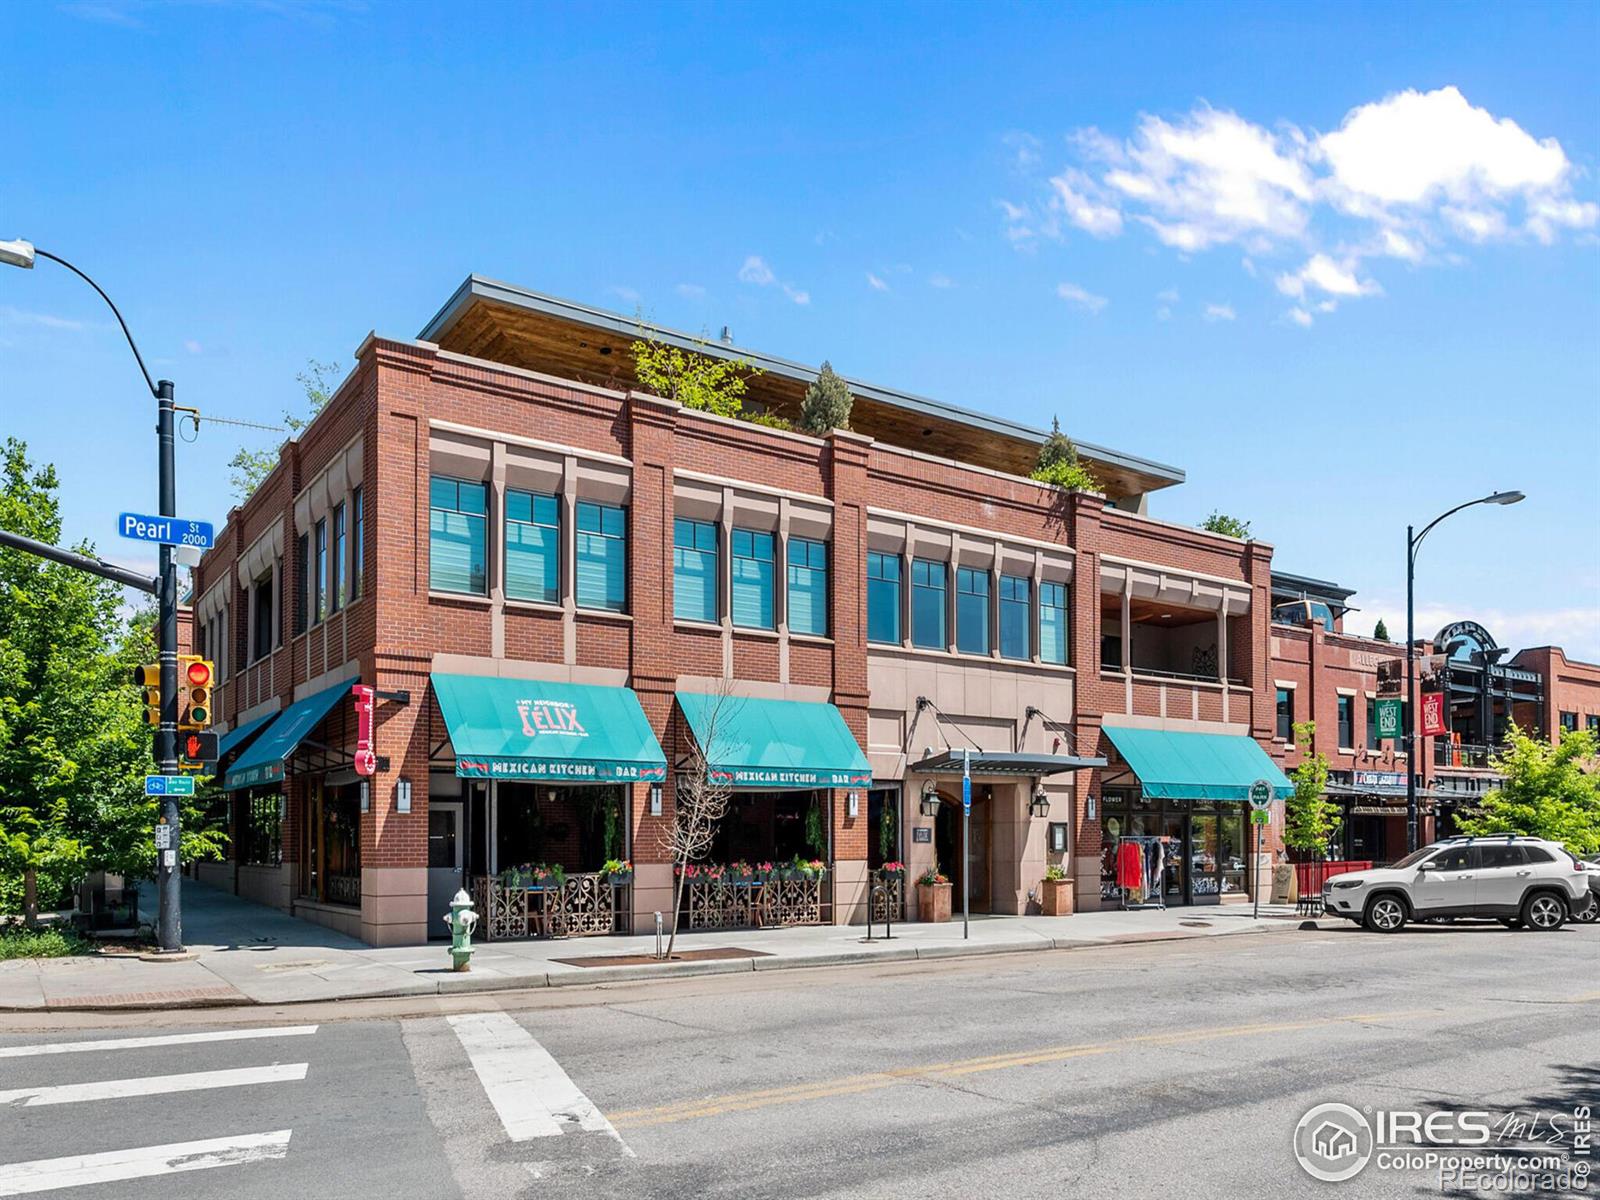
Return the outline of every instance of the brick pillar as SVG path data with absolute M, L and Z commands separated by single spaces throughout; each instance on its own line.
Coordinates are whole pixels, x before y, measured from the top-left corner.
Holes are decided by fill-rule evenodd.
M 1101 626 L 1099 547 L 1104 497 L 1077 492 L 1065 498 L 1068 504 L 1066 527 L 1070 544 L 1076 549 L 1069 619 L 1071 633 L 1070 658 L 1076 677 L 1072 723 L 1075 753 L 1090 758 L 1106 752 L 1100 724 L 1103 713 L 1123 711 L 1124 692 L 1120 680 L 1102 683 L 1099 673 Z M 1088 798 L 1101 798 L 1104 771 L 1075 771 L 1071 785 L 1072 859 L 1076 911 L 1095 911 L 1099 906 L 1099 881 L 1101 842 L 1101 823 L 1098 808 L 1093 819 L 1088 816 Z
M 836 429 L 827 436 L 823 470 L 829 498 L 834 501 L 833 548 L 833 700 L 864 754 L 866 748 L 869 689 L 867 670 L 866 622 L 867 482 L 871 439 Z M 868 806 L 864 787 L 856 818 L 849 817 L 846 792 L 835 789 L 830 800 L 832 828 L 835 924 L 864 923 L 868 909 Z

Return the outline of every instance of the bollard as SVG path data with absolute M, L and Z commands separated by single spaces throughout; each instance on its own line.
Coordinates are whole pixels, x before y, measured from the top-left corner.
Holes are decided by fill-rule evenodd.
M 655 957 L 659 960 L 664 956 L 663 942 L 663 917 L 661 911 L 656 911 L 654 915 L 655 921 Z
M 471 939 L 479 918 L 465 889 L 460 889 L 449 903 L 451 911 L 442 918 L 451 930 L 450 952 L 454 971 L 465 972 L 470 970 L 470 960 L 473 950 Z

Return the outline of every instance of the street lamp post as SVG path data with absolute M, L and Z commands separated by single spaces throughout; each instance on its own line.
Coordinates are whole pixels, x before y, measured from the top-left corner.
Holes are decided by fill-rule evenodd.
M 1408 754 L 1407 767 L 1407 852 L 1414 851 L 1418 843 L 1418 810 L 1416 788 L 1416 777 L 1419 764 L 1416 743 L 1415 682 L 1414 573 L 1417 552 L 1422 541 L 1433 528 L 1450 516 L 1466 508 L 1481 504 L 1510 505 L 1525 499 L 1522 491 L 1503 491 L 1460 504 L 1436 517 L 1414 535 L 1414 526 L 1407 526 L 1407 623 L 1406 646 L 1406 695 L 1403 706 L 1406 719 L 1405 742 Z
M 176 517 L 174 442 L 174 384 L 169 380 L 153 380 L 126 323 L 113 301 L 91 277 L 68 261 L 22 240 L 0 242 L 0 264 L 32 269 L 38 257 L 58 264 L 88 283 L 112 311 L 132 351 L 149 390 L 158 403 L 158 513 L 165 517 Z M 158 606 L 158 641 L 161 703 L 160 720 L 155 739 L 155 757 L 160 775 L 178 775 L 177 734 L 178 705 L 177 684 L 178 634 L 176 562 L 172 545 L 159 545 Z M 164 853 L 158 858 L 157 875 L 159 899 L 158 937 L 161 952 L 182 951 L 180 885 L 177 850 L 180 845 L 180 814 L 176 797 L 165 795 L 162 800 L 162 818 L 172 831 L 173 856 L 170 863 Z

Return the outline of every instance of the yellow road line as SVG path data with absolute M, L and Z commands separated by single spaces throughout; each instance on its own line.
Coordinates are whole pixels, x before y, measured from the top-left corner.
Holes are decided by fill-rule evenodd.
M 1385 1013 L 1355 1014 L 1283 1023 L 1263 1023 L 1129 1036 L 1107 1042 L 1057 1046 L 862 1074 L 773 1088 L 759 1089 L 609 1114 L 614 1127 L 636 1128 L 665 1124 L 748 1110 L 879 1090 L 921 1079 L 955 1078 L 971 1074 L 1068 1060 L 1140 1047 L 1289 1032 L 1347 1024 L 1437 1016 L 1438 1009 L 1416 1009 Z

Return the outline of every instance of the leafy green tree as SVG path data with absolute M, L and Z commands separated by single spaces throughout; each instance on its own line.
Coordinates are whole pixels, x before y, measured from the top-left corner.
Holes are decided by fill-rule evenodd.
M 1383 619 L 1379 618 L 1376 623 L 1374 630 L 1373 639 L 1384 642 L 1389 642 L 1391 639 L 1385 623 Z
M 1099 491 L 1101 484 L 1090 469 L 1080 462 L 1075 445 L 1061 430 L 1058 417 L 1052 419 L 1052 431 L 1040 448 L 1036 466 L 1029 476 L 1036 481 L 1054 485 L 1068 491 Z
M 637 378 L 641 385 L 656 395 L 694 409 L 725 417 L 750 419 L 743 406 L 749 380 L 763 373 L 743 358 L 725 359 L 682 349 L 646 335 L 633 342 L 631 348 Z
M 26 807 L 8 807 L 0 810 L 0 913 L 21 911 L 26 926 L 36 925 L 39 908 L 40 885 L 43 880 L 45 900 L 52 908 L 81 871 L 84 858 L 83 846 L 64 832 L 64 804 L 58 799 L 42 814 Z
M 1245 540 L 1251 538 L 1250 523 L 1215 510 L 1201 523 L 1201 528 L 1207 531 Z
M 1327 757 L 1314 749 L 1315 722 L 1297 722 L 1293 727 L 1295 742 L 1302 754 L 1302 762 L 1288 773 L 1294 789 L 1286 804 L 1283 840 L 1286 847 L 1304 858 L 1325 856 L 1342 823 L 1340 807 L 1325 797 L 1330 768 Z
M 297 373 L 296 379 L 303 389 L 306 402 L 304 415 L 284 410 L 282 421 L 292 438 L 302 430 L 325 408 L 340 381 L 340 364 L 322 361 L 309 360 L 305 369 Z M 242 446 L 229 462 L 230 479 L 235 499 L 242 502 L 249 497 L 271 472 L 278 462 L 278 448 L 254 450 Z
M 1503 776 L 1501 784 L 1485 795 L 1478 809 L 1456 820 L 1458 831 L 1471 835 L 1524 834 L 1560 842 L 1573 852 L 1586 857 L 1600 851 L 1600 774 L 1596 774 L 1597 737 L 1588 730 L 1564 731 L 1558 743 L 1528 735 L 1514 725 L 1508 731 L 1508 744 L 1504 753 L 1491 760 L 1491 766 Z
M 801 405 L 800 428 L 809 433 L 823 435 L 834 429 L 848 429 L 853 399 L 846 382 L 834 372 L 829 362 L 824 360 L 817 379 L 809 385 Z

